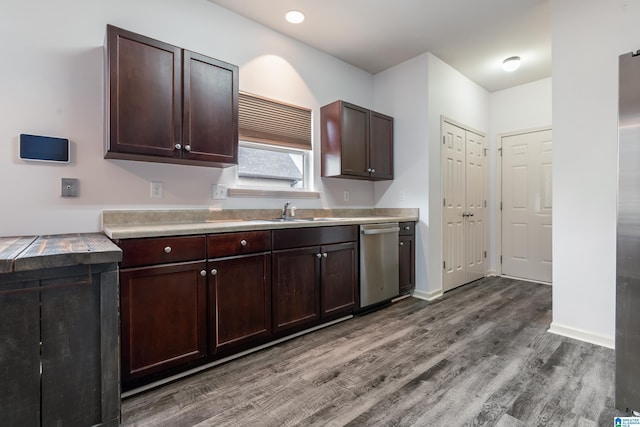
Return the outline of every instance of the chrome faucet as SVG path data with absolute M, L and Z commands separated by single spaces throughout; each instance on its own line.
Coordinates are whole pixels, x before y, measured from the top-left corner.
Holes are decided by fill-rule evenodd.
M 286 220 L 287 216 L 287 209 L 289 206 L 291 202 L 290 201 L 286 201 L 288 202 L 285 202 L 282 212 L 281 218 L 284 220 Z

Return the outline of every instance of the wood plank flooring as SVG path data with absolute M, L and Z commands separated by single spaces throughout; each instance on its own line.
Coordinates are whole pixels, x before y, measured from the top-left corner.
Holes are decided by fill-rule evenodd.
M 447 293 L 442 299 L 430 303 L 411 298 L 400 301 L 392 306 L 289 341 L 123 401 L 123 425 L 134 426 L 451 426 L 476 425 L 499 426 L 613 426 L 613 417 L 625 415 L 614 409 L 614 351 L 546 332 L 551 321 L 551 286 L 501 278 L 487 278 Z

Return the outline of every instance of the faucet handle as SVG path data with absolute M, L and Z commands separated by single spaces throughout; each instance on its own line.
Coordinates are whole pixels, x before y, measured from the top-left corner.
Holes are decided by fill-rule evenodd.
M 297 208 L 294 206 L 293 206 L 289 208 L 290 212 L 290 217 L 295 217 L 295 212 Z

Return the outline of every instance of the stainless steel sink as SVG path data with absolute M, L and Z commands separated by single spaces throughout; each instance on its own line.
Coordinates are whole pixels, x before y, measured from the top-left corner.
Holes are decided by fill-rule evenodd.
M 303 222 L 330 221 L 334 221 L 345 220 L 349 218 L 343 218 L 321 217 L 287 217 L 285 218 L 259 219 L 255 219 L 250 221 L 276 222 Z

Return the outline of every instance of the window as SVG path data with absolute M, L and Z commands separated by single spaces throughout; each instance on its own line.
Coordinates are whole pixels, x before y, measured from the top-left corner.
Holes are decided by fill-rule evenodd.
M 264 189 L 291 190 L 309 190 L 311 155 L 311 110 L 242 92 L 239 95 L 239 131 L 238 174 L 237 185 L 245 187 Z
M 268 187 L 282 189 L 306 189 L 306 167 L 308 152 L 304 150 L 282 148 L 270 145 L 241 142 L 238 153 L 238 185 L 252 187 Z

